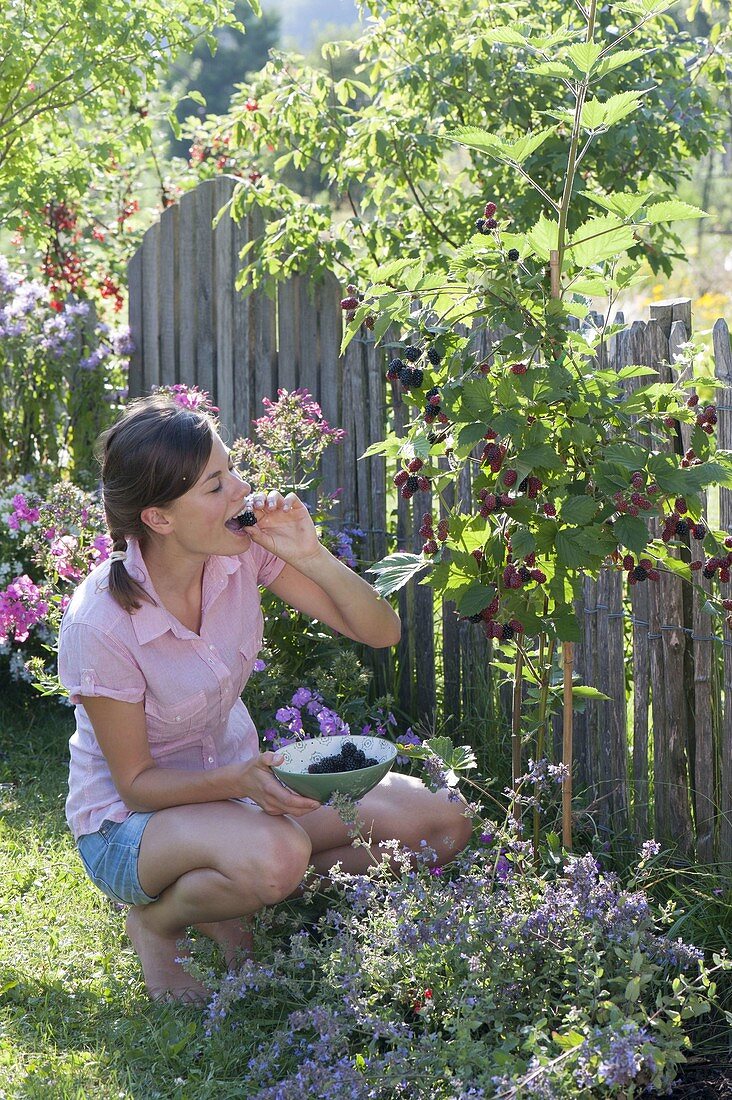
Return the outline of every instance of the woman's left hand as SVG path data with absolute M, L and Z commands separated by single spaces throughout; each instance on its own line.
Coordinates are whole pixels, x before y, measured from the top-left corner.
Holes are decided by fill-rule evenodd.
M 305 559 L 318 553 L 321 545 L 311 515 L 302 501 L 293 492 L 284 496 L 277 490 L 254 492 L 245 504 L 250 507 L 257 519 L 257 524 L 247 529 L 251 540 L 295 567 Z

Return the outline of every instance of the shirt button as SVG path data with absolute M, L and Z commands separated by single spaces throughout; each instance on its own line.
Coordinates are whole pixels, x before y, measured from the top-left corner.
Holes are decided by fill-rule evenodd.
M 213 644 L 209 644 L 208 648 L 209 648 L 210 651 L 215 651 L 215 647 Z
M 176 715 L 175 721 L 178 722 L 182 721 L 181 720 L 181 716 L 180 715 Z
M 214 757 L 210 756 L 208 758 L 208 763 L 212 764 L 214 761 Z

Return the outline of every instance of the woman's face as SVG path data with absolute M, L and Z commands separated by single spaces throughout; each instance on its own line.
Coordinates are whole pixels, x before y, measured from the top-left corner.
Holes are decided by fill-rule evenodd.
M 244 481 L 233 467 L 227 449 L 218 435 L 214 435 L 211 453 L 204 469 L 197 481 L 185 494 L 158 511 L 163 514 L 169 526 L 167 532 L 181 548 L 193 553 L 227 555 L 241 554 L 250 548 L 251 542 L 246 530 L 233 522 L 235 516 L 244 509 L 244 501 L 251 491 L 251 485 Z

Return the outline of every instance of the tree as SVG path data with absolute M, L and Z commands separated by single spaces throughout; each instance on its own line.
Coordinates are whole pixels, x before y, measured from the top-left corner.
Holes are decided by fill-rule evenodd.
M 177 87 L 187 96 L 191 91 L 198 92 L 205 101 L 205 108 L 199 104 L 199 113 L 224 114 L 227 110 L 236 85 L 243 82 L 264 66 L 270 51 L 279 41 L 280 15 L 276 12 L 265 12 L 258 16 L 251 11 L 247 0 L 235 0 L 233 11 L 236 19 L 246 32 L 230 25 L 215 28 L 213 35 L 217 44 L 213 55 L 208 42 L 199 39 L 192 51 L 177 58 L 166 79 L 166 86 L 170 89 Z M 181 123 L 191 114 L 190 100 L 185 99 L 176 106 L 176 116 Z M 177 140 L 172 143 L 173 152 L 181 156 L 187 155 L 189 142 Z
M 84 193 L 96 171 L 108 169 L 131 148 L 141 150 L 149 145 L 152 131 L 147 118 L 147 97 L 159 82 L 169 58 L 189 48 L 200 35 L 232 21 L 232 0 L 89 0 L 68 0 L 62 8 L 35 0 L 11 0 L 0 13 L 0 213 L 8 227 L 44 231 L 44 207 L 62 196 L 67 202 Z

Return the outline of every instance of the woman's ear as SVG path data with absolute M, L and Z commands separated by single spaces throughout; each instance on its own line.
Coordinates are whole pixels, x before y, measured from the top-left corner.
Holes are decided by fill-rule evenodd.
M 166 535 L 172 533 L 173 525 L 164 510 L 154 506 L 145 508 L 139 515 L 142 521 L 150 530 L 159 535 Z

